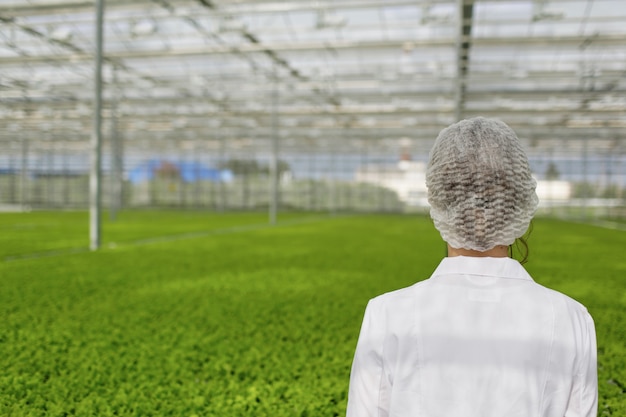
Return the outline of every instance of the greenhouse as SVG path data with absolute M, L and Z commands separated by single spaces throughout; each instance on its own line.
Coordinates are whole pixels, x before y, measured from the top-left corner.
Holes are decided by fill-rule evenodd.
M 382 307 L 377 296 L 418 287 L 451 258 L 474 263 L 451 298 L 423 296 L 415 308 L 387 323 L 419 323 L 432 359 L 443 355 L 439 374 L 422 351 L 388 338 L 370 345 L 387 355 L 377 384 L 402 383 L 430 375 L 428 382 L 395 389 L 394 407 L 431 410 L 409 415 L 480 417 L 570 415 L 626 416 L 624 345 L 626 213 L 626 2 L 617 0 L 0 0 L 0 369 L 0 416 L 63 416 L 312 417 L 370 415 L 347 405 L 359 392 L 355 369 L 384 355 L 359 354 L 360 327 L 368 331 L 367 311 L 386 312 L 406 304 L 400 297 Z M 517 155 L 506 167 L 506 189 L 493 192 L 497 181 L 447 152 L 446 163 L 433 164 L 438 134 L 464 118 L 511 127 L 516 134 L 482 148 L 459 135 L 455 147 L 499 164 L 496 148 Z M 474 267 L 506 262 L 508 284 Z M 554 325 L 564 305 L 583 318 L 568 327 Z M 406 366 L 390 366 L 393 349 L 401 345 L 412 355 Z M 463 410 L 456 405 L 482 402 L 481 390 L 500 406 Z M 554 413 L 525 412 L 537 398 Z M 539 370 L 560 365 L 560 370 L 536 383 Z M 467 311 L 492 312 L 474 321 Z M 541 369 L 535 352 L 549 352 Z M 460 174 L 454 178 L 441 166 L 455 166 Z M 462 227 L 450 226 L 446 218 L 462 218 Z M 572 411 L 578 398 L 588 412 Z M 440 192 L 432 192 L 435 169 Z M 436 385 L 457 394 L 439 395 Z
M 78 0 L 3 0 L 1 6 L 0 69 L 0 204 L 9 209 L 40 208 L 84 208 L 90 205 L 89 177 L 100 173 L 102 203 L 105 208 L 156 207 L 205 208 L 217 210 L 252 210 L 262 208 L 343 211 L 401 211 L 424 208 L 423 165 L 438 131 L 456 120 L 479 115 L 500 119 L 512 126 L 527 147 L 543 207 L 559 214 L 581 214 L 580 207 L 596 207 L 591 215 L 622 215 L 626 173 L 624 143 L 626 128 L 626 9 L 619 2 L 603 0 L 553 1 L 383 1 L 361 0 L 300 2 L 274 1 L 106 1 L 100 15 L 94 3 Z M 133 173 L 152 162 L 150 181 L 135 181 Z M 218 173 L 183 175 L 180 165 Z M 102 18 L 102 34 L 98 38 L 98 18 Z

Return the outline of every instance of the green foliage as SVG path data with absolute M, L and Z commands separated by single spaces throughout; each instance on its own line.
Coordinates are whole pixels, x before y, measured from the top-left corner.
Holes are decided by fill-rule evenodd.
M 261 174 L 268 175 L 270 171 L 269 164 L 263 164 L 255 159 L 243 159 L 233 158 L 235 159 L 230 159 L 219 164 L 219 169 L 227 169 L 231 171 L 236 175 L 250 175 Z M 278 160 L 277 165 L 278 174 L 281 174 L 290 170 L 290 165 L 285 160 Z
M 294 209 L 317 210 L 381 212 L 383 211 L 400 212 L 404 209 L 404 204 L 399 198 L 396 192 L 390 189 L 377 185 L 362 182 L 358 183 L 337 181 L 309 180 L 293 180 L 281 188 L 281 205 Z
M 626 196 L 625 190 L 620 189 L 620 187 L 614 183 L 603 188 L 599 195 L 601 199 L 602 198 L 621 198 L 625 196 Z
M 168 181 L 161 178 L 135 186 L 128 191 L 128 206 L 211 208 L 221 210 L 229 208 L 234 209 L 252 209 L 269 206 L 269 191 L 270 184 L 267 176 L 251 175 L 235 176 L 233 181 L 225 183 L 206 181 L 187 183 Z M 403 211 L 404 203 L 400 201 L 396 192 L 390 189 L 373 184 L 309 179 L 283 179 L 279 191 L 279 204 L 283 207 L 296 210 L 321 211 L 321 210 L 378 212 L 391 211 Z
M 0 415 L 23 416 L 340 416 L 344 414 L 350 366 L 364 308 L 369 298 L 428 277 L 444 254 L 444 245 L 426 217 L 398 216 L 309 217 L 302 215 L 281 216 L 278 226 L 268 227 L 266 214 L 210 214 L 199 212 L 121 212 L 117 222 L 104 221 L 105 248 L 97 253 L 75 251 L 86 246 L 86 213 L 36 213 L 0 215 L 2 262 L 0 266 Z M 529 241 L 531 258 L 527 266 L 538 282 L 567 293 L 587 305 L 595 319 L 598 333 L 600 374 L 600 415 L 625 416 L 626 402 L 623 395 L 626 328 L 624 324 L 626 262 L 621 253 L 626 236 L 623 232 L 555 221 L 537 220 Z M 17 257 L 36 252 L 38 257 Z
M 575 198 L 623 198 L 626 194 L 626 189 L 621 189 L 618 185 L 612 184 L 605 186 L 601 186 L 588 182 L 579 182 L 574 184 L 572 195 Z
M 545 179 L 548 180 L 555 180 L 559 179 L 560 175 L 560 173 L 555 163 L 551 161 L 548 166 L 545 173 Z

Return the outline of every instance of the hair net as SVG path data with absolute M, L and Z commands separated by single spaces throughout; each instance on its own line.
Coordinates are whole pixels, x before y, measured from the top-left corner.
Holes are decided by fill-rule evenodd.
M 527 157 L 514 131 L 503 122 L 479 117 L 461 121 L 446 128 L 440 132 L 431 151 L 426 173 L 426 185 L 428 189 L 428 200 L 431 206 L 430 214 L 443 239 L 452 247 L 486 251 L 498 245 L 509 245 L 525 233 L 538 204 L 538 199 L 535 192 L 536 182 L 532 177 Z

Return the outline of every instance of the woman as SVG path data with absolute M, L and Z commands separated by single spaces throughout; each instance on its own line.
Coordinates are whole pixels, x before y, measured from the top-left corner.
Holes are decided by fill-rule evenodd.
M 584 306 L 564 295 L 535 283 L 518 261 L 509 258 L 509 247 L 526 232 L 538 202 L 527 158 L 514 132 L 503 122 L 475 117 L 455 124 L 440 132 L 431 152 L 426 177 L 432 219 L 448 248 L 448 253 L 430 278 L 415 285 L 373 298 L 367 305 L 351 371 L 347 417 L 383 416 L 404 417 L 589 417 L 597 414 L 597 383 L 595 331 L 592 319 Z

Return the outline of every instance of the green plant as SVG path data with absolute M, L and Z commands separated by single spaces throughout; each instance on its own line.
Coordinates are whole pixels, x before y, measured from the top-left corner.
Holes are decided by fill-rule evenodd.
M 104 248 L 95 254 L 86 250 L 87 213 L 82 212 L 14 213 L 0 215 L 1 238 L 0 289 L 0 416 L 147 416 L 339 416 L 344 415 L 350 365 L 365 304 L 370 297 L 428 278 L 446 251 L 429 218 L 403 215 L 313 216 L 306 213 L 281 215 L 277 226 L 268 226 L 266 213 L 210 214 L 199 211 L 121 211 L 116 222 L 104 221 Z M 528 269 L 538 282 L 566 293 L 587 305 L 595 320 L 598 337 L 601 415 L 623 416 L 626 412 L 623 385 L 626 380 L 624 311 L 626 306 L 624 275 L 626 268 L 621 252 L 626 240 L 624 232 L 537 218 L 531 238 Z

